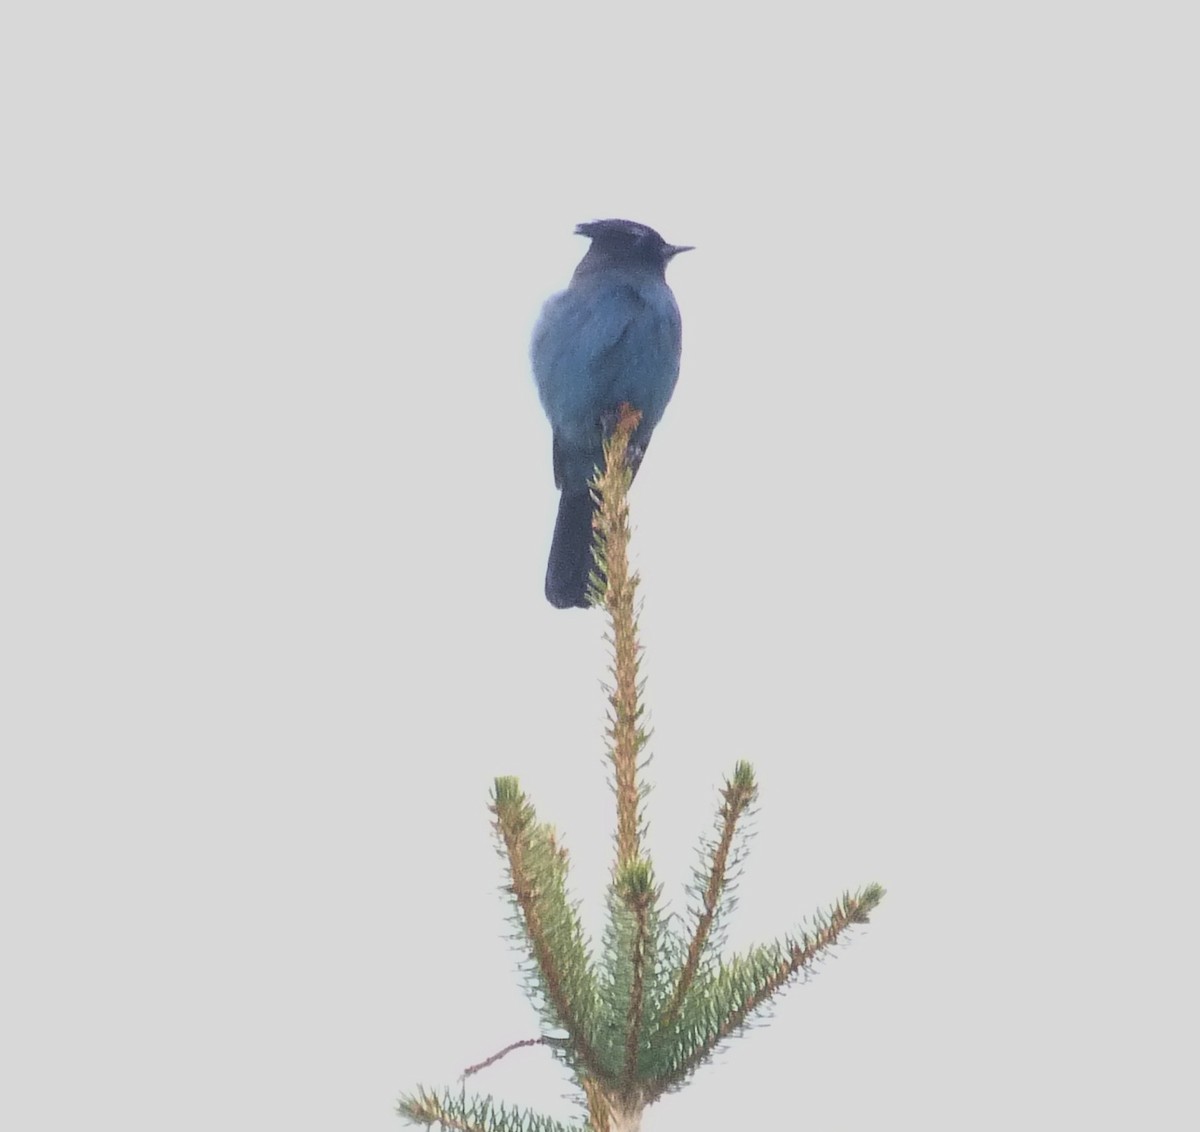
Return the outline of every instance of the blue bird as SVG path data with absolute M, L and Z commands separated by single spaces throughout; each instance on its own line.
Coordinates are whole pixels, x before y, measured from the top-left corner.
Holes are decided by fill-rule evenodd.
M 591 238 L 592 244 L 576 269 L 568 287 L 546 301 L 532 335 L 531 358 L 538 393 L 552 429 L 552 453 L 555 482 L 561 494 L 545 581 L 546 599 L 557 608 L 587 607 L 594 511 L 588 484 L 603 461 L 603 442 L 623 402 L 640 411 L 642 418 L 630 444 L 629 461 L 635 473 L 676 385 L 680 366 L 682 320 L 673 294 L 665 279 L 665 266 L 676 255 L 692 248 L 667 244 L 655 230 L 630 220 L 608 219 L 579 224 L 575 233 Z

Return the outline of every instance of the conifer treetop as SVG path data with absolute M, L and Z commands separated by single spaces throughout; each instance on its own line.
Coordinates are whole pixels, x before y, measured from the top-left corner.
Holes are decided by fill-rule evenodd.
M 553 827 L 540 821 L 515 777 L 496 778 L 491 794 L 493 825 L 506 876 L 505 892 L 525 986 L 541 1022 L 541 1036 L 518 1041 L 463 1072 L 471 1077 L 519 1047 L 545 1046 L 564 1064 L 579 1089 L 580 1121 L 566 1123 L 464 1092 L 417 1090 L 400 1098 L 398 1113 L 410 1123 L 464 1132 L 637 1132 L 645 1107 L 681 1086 L 727 1042 L 763 1016 L 786 988 L 805 977 L 875 909 L 885 892 L 877 883 L 848 893 L 789 935 L 738 954 L 725 955 L 723 925 L 732 911 L 758 790 L 751 764 L 739 760 L 721 791 L 711 835 L 702 839 L 686 917 L 668 916 L 651 861 L 643 851 L 645 790 L 638 777 L 647 764 L 637 619 L 638 576 L 629 568 L 629 449 L 640 415 L 623 405 L 605 445 L 605 467 L 592 482 L 597 501 L 591 599 L 605 611 L 610 652 L 607 737 L 616 807 L 615 855 L 607 897 L 607 924 L 598 949 L 588 940 L 568 888 L 568 855 Z

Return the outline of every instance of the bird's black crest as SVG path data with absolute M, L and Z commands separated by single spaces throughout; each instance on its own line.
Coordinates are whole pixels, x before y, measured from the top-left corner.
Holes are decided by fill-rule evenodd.
M 608 243 L 655 249 L 665 246 L 665 242 L 658 232 L 644 224 L 624 219 L 603 219 L 579 224 L 575 230 L 577 234 Z

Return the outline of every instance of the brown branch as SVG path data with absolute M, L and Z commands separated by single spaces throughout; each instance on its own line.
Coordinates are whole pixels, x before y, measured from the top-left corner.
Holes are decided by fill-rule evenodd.
M 647 1103 L 652 1103 L 706 1060 L 720 1043 L 732 1037 L 745 1023 L 748 1017 L 782 989 L 793 977 L 836 943 L 840 936 L 853 925 L 866 922 L 866 914 L 882 894 L 881 889 L 873 900 L 868 894 L 857 898 L 846 897 L 816 934 L 794 943 L 774 974 L 760 989 L 748 996 L 725 1020 L 715 1033 L 669 1076 L 656 1082 Z
M 637 1062 L 643 1027 L 642 1017 L 645 995 L 645 979 L 646 949 L 649 936 L 648 912 L 651 895 L 640 882 L 637 891 L 626 898 L 634 915 L 636 925 L 631 957 L 632 977 L 626 1023 L 625 1065 L 622 1074 L 622 1087 L 628 1089 L 637 1079 Z
M 512 881 L 510 888 L 520 910 L 538 968 L 542 975 L 556 1018 L 570 1036 L 569 1045 L 587 1072 L 598 1076 L 602 1071 L 595 1049 L 588 1040 L 568 998 L 554 954 L 547 940 L 538 907 L 538 895 L 525 867 L 525 841 L 519 834 L 525 832 L 520 814 L 514 815 L 509 811 L 520 808 L 521 802 L 510 802 L 494 806 L 497 817 L 497 828 L 503 840 L 508 857 Z M 505 818 L 516 817 L 516 822 Z
M 605 446 L 606 465 L 597 482 L 600 505 L 597 518 L 606 584 L 603 600 L 611 622 L 614 685 L 610 692 L 612 753 L 618 813 L 617 832 L 617 868 L 640 858 L 640 795 L 637 784 L 637 761 L 645 737 L 639 726 L 641 713 L 638 684 L 639 652 L 636 638 L 635 599 L 638 577 L 629 571 L 628 552 L 630 535 L 627 493 L 633 476 L 626 460 L 630 438 L 642 415 L 623 403 L 611 435 Z
M 423 1122 L 430 1125 L 437 1123 L 453 1132 L 488 1132 L 483 1124 L 461 1120 L 448 1114 L 437 1098 L 422 1092 L 415 1101 L 406 1102 L 401 1107 L 401 1114 L 410 1120 Z
M 518 1049 L 539 1045 L 558 1045 L 562 1043 L 554 1039 L 543 1037 L 520 1040 L 510 1044 L 491 1056 L 480 1062 L 468 1067 L 462 1072 L 460 1080 L 464 1080 L 478 1072 L 494 1064 L 510 1053 Z
M 720 896 L 725 887 L 729 856 L 737 822 L 753 800 L 756 790 L 752 782 L 748 788 L 735 777 L 735 781 L 727 782 L 723 794 L 723 804 L 720 812 L 721 826 L 719 839 L 712 855 L 712 864 L 695 930 L 690 941 L 688 953 L 670 1003 L 664 1013 L 661 1024 L 663 1028 L 670 1026 L 678 1015 L 685 997 L 694 980 L 702 953 L 715 919 Z

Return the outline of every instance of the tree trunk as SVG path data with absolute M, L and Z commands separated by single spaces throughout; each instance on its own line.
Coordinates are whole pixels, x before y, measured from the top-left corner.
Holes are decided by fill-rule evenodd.
M 642 1113 L 645 1107 L 640 1096 L 611 1096 L 593 1079 L 585 1078 L 582 1083 L 588 1100 L 589 1124 L 593 1132 L 640 1132 Z
M 634 1110 L 622 1111 L 614 1109 L 610 1111 L 609 1128 L 611 1132 L 640 1132 L 642 1110 L 639 1108 Z

